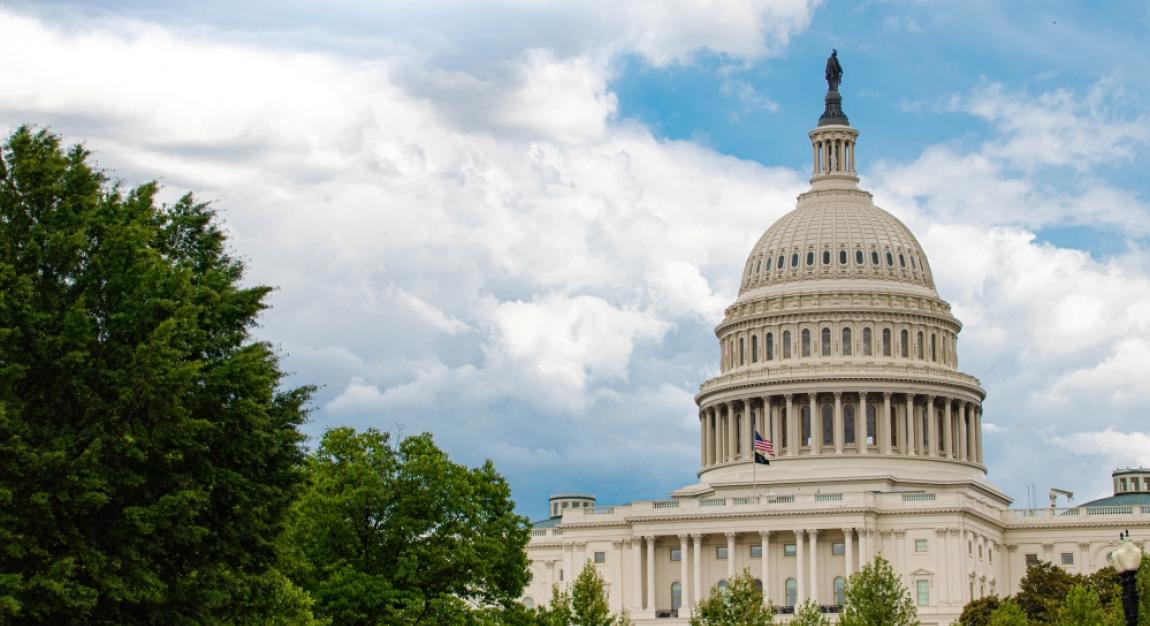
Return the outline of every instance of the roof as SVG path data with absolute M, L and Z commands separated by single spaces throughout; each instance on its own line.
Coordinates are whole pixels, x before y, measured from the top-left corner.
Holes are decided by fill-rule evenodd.
M 1120 506 L 1143 505 L 1150 506 L 1150 492 L 1130 492 L 1099 499 L 1080 505 L 1076 508 L 1103 506 Z

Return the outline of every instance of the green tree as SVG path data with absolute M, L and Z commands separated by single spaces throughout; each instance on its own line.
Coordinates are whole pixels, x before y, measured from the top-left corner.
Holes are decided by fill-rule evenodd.
M 743 572 L 730 579 L 726 590 L 721 590 L 718 586 L 712 587 L 707 598 L 699 602 L 690 621 L 691 626 L 770 626 L 773 622 L 773 607 L 765 604 L 762 592 L 757 588 L 754 577 L 745 569 Z
M 877 556 L 873 561 L 851 576 L 846 583 L 845 592 L 845 603 L 839 622 L 840 626 L 918 626 L 917 611 L 908 590 L 900 581 L 889 564 L 882 556 Z
M 1053 619 L 1049 622 L 1054 626 L 1080 626 L 1088 624 L 1092 626 L 1123 626 L 1124 622 L 1120 605 L 1103 606 L 1100 602 L 1097 593 L 1083 584 L 1077 583 L 1072 586 L 1063 602 L 1053 614 Z
M 371 428 L 361 433 L 347 427 L 328 430 L 306 463 L 307 487 L 293 511 L 283 543 L 284 562 L 292 578 L 316 598 L 317 612 L 341 624 L 454 623 L 466 619 L 473 607 L 508 606 L 517 601 L 529 577 L 525 547 L 531 533 L 526 519 L 514 513 L 509 487 L 489 461 L 474 469 L 452 462 L 427 434 L 408 437 L 393 446 L 389 436 Z
M 789 624 L 792 626 L 829 626 L 830 623 L 826 616 L 822 613 L 821 608 L 818 604 L 810 600 L 806 600 L 796 608 L 794 616 Z
M 1030 566 L 1020 584 L 1020 591 L 1014 598 L 1033 623 L 1043 624 L 1050 623 L 1054 615 L 1073 586 L 1084 583 L 1081 579 L 1050 563 L 1042 561 Z
M 998 605 L 990 614 L 988 621 L 986 622 L 988 626 L 1030 626 L 1032 623 L 1018 604 L 1011 599 L 1008 598 Z
M 300 432 L 310 389 L 279 389 L 282 376 L 274 349 L 249 337 L 269 288 L 242 286 L 244 265 L 229 256 L 212 210 L 187 195 L 171 206 L 157 204 L 155 183 L 127 190 L 93 169 L 83 148 L 63 149 L 52 133 L 20 127 L 0 150 L 0 563 L 0 623 L 187 624 L 242 619 L 235 600 L 275 562 L 274 543 L 300 480 Z
M 959 619 L 958 624 L 961 626 L 987 626 L 990 622 L 991 615 L 1000 605 L 1000 599 L 996 596 L 986 596 L 971 601 L 965 605 Z

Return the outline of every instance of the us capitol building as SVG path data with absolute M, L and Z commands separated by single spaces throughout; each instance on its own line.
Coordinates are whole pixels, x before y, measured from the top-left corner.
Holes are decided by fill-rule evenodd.
M 835 79 L 816 128 L 811 131 L 812 187 L 798 197 L 796 207 L 768 228 L 750 252 L 743 270 L 740 292 L 715 330 L 720 346 L 720 374 L 699 386 L 699 482 L 673 491 L 668 499 L 636 501 L 622 506 L 597 506 L 592 494 L 555 494 L 550 501 L 550 518 L 535 524 L 527 550 L 533 576 L 522 601 L 529 606 L 549 601 L 552 585 L 567 587 L 588 559 L 605 580 L 611 610 L 626 611 L 637 624 L 685 624 L 697 602 L 737 573 L 748 569 L 785 619 L 794 606 L 810 598 L 832 613 L 842 604 L 844 579 L 879 554 L 884 555 L 910 591 L 924 625 L 954 623 L 968 601 L 984 596 L 1014 594 L 1030 562 L 1047 561 L 1079 574 L 1102 568 L 1125 528 L 1145 550 L 1150 544 L 1150 470 L 1119 470 L 1114 473 L 1115 497 L 1071 508 L 1055 508 L 1055 490 L 1048 509 L 1010 509 L 1011 499 L 987 480 L 983 454 L 982 405 L 986 394 L 977 379 L 959 370 L 958 340 L 961 324 L 937 292 L 926 253 L 908 227 L 873 203 L 871 194 L 857 187 L 856 148 L 859 133 L 847 120 Z M 769 466 L 754 462 L 754 432 L 774 444 Z

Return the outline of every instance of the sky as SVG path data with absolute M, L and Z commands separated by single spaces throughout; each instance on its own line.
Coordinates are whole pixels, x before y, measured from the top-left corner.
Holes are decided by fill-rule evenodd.
M 1050 486 L 1073 490 L 1079 502 L 1109 494 L 1112 468 L 1150 464 L 1149 376 L 1150 330 L 1150 98 L 1142 58 L 1150 33 L 1150 3 L 1132 2 L 868 0 L 586 1 L 162 0 L 4 1 L 0 13 L 0 132 L 35 123 L 87 147 L 100 167 L 129 186 L 158 179 L 168 202 L 189 190 L 216 207 L 251 283 L 276 287 L 256 336 L 277 346 L 290 385 L 319 385 L 307 431 L 313 438 L 332 426 L 374 427 L 401 435 L 428 431 L 454 459 L 474 466 L 489 457 L 509 482 L 520 513 L 542 519 L 551 491 L 593 491 L 603 505 L 658 497 L 697 480 L 697 385 L 718 372 L 717 324 L 737 293 L 740 271 L 753 243 L 808 187 L 809 131 L 822 110 L 824 60 L 837 47 L 844 70 L 844 108 L 857 129 L 862 186 L 915 232 L 930 258 L 938 290 L 965 326 L 959 338 L 960 368 L 983 381 L 987 478 L 1025 507 L 1032 484 L 1042 506 Z

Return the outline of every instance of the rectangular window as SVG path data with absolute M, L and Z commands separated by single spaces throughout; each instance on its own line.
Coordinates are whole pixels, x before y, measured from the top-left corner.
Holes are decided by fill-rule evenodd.
M 796 544 L 792 543 L 788 543 L 783 545 L 783 553 L 784 557 L 796 557 Z
M 728 551 L 727 546 L 716 546 L 716 559 L 721 560 L 726 560 L 728 557 Z
M 842 542 L 831 542 L 831 549 L 832 555 L 838 556 L 845 555 L 845 544 Z
M 917 606 L 926 606 L 930 604 L 929 592 L 930 584 L 928 580 L 918 580 L 916 583 Z
M 762 545 L 750 545 L 750 558 L 762 558 Z
M 681 548 L 672 548 L 670 551 L 670 560 L 674 562 L 681 561 Z
M 602 551 L 595 551 L 594 554 L 594 564 L 604 564 L 606 560 L 606 553 Z
M 1025 555 L 1025 563 L 1027 567 L 1036 566 L 1039 562 L 1037 553 L 1029 553 Z
M 1061 553 L 1061 561 L 1062 565 L 1074 565 L 1074 555 L 1071 551 L 1066 553 Z
M 928 551 L 928 543 L 927 539 L 915 539 L 915 553 L 924 553 Z

